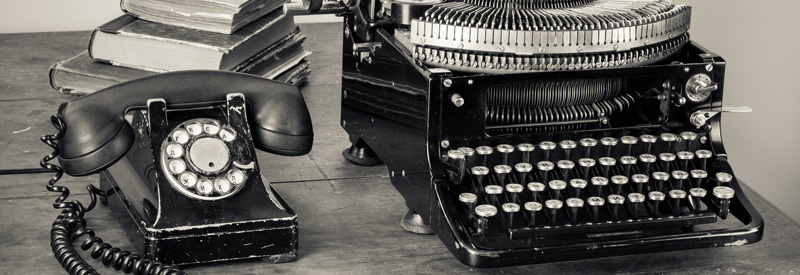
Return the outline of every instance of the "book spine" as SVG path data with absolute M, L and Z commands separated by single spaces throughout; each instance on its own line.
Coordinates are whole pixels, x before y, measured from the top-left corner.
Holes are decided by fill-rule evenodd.
M 89 57 L 96 60 L 93 54 L 93 47 L 97 32 L 104 32 L 112 34 L 117 34 L 118 30 L 133 22 L 137 20 L 135 17 L 127 15 L 122 15 L 96 28 L 92 33 L 89 40 L 88 49 Z M 122 0 L 120 1 L 126 1 Z

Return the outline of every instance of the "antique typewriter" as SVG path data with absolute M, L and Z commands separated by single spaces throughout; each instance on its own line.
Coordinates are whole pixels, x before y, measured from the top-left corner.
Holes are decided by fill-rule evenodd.
M 763 220 L 745 196 L 727 160 L 721 137 L 720 112 L 749 112 L 749 107 L 722 107 L 726 61 L 689 40 L 690 7 L 661 0 L 361 0 L 345 13 L 342 74 L 342 124 L 353 145 L 342 153 L 351 162 L 362 165 L 387 164 L 392 183 L 405 199 L 409 212 L 400 224 L 414 233 L 434 233 L 462 263 L 482 267 L 524 264 L 755 243 L 763 237 Z

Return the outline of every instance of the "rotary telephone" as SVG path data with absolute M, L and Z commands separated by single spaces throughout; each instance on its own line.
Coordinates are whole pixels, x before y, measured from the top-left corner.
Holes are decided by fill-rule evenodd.
M 312 149 L 313 133 L 310 117 L 303 97 L 295 87 L 254 76 L 237 73 L 214 71 L 184 71 L 160 74 L 119 84 L 61 105 L 52 122 L 59 132 L 41 139 L 56 150 L 42 161 L 42 166 L 56 172 L 47 189 L 61 194 L 53 206 L 64 210 L 53 225 L 51 242 L 55 256 L 66 270 L 74 274 L 93 273 L 93 269 L 83 261 L 72 246 L 72 241 L 88 235 L 80 247 L 85 250 L 91 249 L 91 256 L 116 269 L 139 274 L 164 274 L 181 273 L 175 265 L 260 257 L 273 262 L 295 261 L 297 254 L 297 215 L 261 175 L 254 148 L 281 155 L 304 155 Z M 97 198 L 113 210 L 140 255 L 113 248 L 88 229 L 82 215 L 96 206 Z M 64 172 L 75 177 L 100 173 L 100 187 L 89 185 L 91 203 L 87 208 L 76 201 L 66 201 L 70 190 L 54 184 Z M 47 163 L 57 156 L 60 166 Z

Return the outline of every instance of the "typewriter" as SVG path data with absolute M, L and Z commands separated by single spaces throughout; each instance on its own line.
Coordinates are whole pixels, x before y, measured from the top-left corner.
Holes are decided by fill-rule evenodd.
M 726 61 L 689 39 L 691 7 L 662 0 L 360 0 L 344 14 L 341 123 L 353 145 L 342 153 L 347 160 L 360 165 L 387 164 L 392 184 L 404 198 L 410 211 L 400 224 L 409 232 L 435 234 L 460 262 L 471 266 L 492 267 L 756 243 L 763 237 L 763 220 L 745 196 L 727 159 L 721 136 L 720 112 L 747 112 L 750 108 L 722 106 Z

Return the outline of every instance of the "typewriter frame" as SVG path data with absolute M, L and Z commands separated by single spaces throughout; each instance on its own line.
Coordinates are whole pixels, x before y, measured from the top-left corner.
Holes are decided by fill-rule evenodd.
M 404 198 L 408 207 L 422 216 L 434 232 L 457 259 L 470 266 L 491 267 L 572 260 L 644 253 L 747 244 L 759 241 L 763 234 L 763 219 L 748 201 L 736 178 L 729 184 L 738 194 L 731 202 L 730 212 L 744 224 L 740 227 L 693 232 L 689 229 L 683 233 L 651 237 L 532 247 L 523 249 L 489 250 L 476 247 L 454 219 L 456 201 L 446 195 L 447 182 L 441 159 L 451 149 L 450 144 L 479 140 L 501 141 L 509 138 L 486 135 L 481 117 L 481 98 L 476 95 L 491 84 L 508 82 L 518 79 L 574 77 L 612 77 L 645 76 L 661 80 L 651 85 L 664 86 L 666 92 L 680 93 L 688 78 L 698 73 L 709 74 L 720 86 L 705 104 L 688 102 L 678 108 L 687 117 L 663 117 L 663 124 L 672 118 L 688 126 L 688 115 L 696 110 L 722 106 L 722 94 L 724 86 L 725 60 L 692 42 L 669 60 L 645 67 L 583 71 L 545 72 L 499 75 L 463 74 L 436 68 L 429 68 L 412 58 L 410 52 L 388 31 L 392 26 L 377 24 L 368 24 L 351 13 L 345 15 L 342 72 L 342 125 L 354 145 L 368 146 L 389 168 L 392 183 Z M 720 116 L 709 118 L 706 129 L 715 157 L 712 166 L 732 174 L 721 139 Z M 467 104 L 457 107 L 450 99 L 457 92 Z M 668 62 L 680 60 L 680 64 Z

